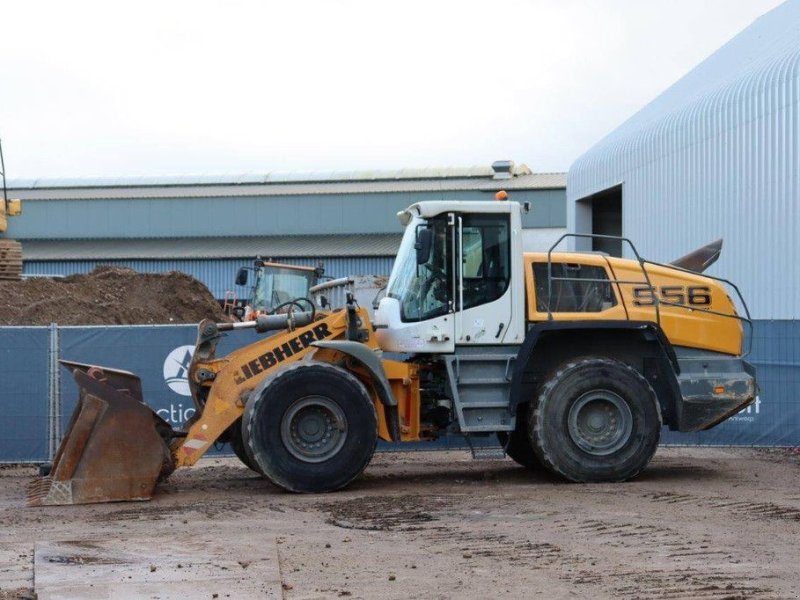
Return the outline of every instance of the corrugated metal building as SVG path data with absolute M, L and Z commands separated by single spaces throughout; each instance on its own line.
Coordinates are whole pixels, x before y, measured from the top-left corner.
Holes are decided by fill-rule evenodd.
M 23 242 L 25 274 L 66 274 L 89 271 L 99 264 L 121 265 L 152 272 L 179 270 L 199 278 L 219 298 L 232 287 L 236 270 L 258 255 L 278 261 L 313 266 L 323 260 L 328 275 L 338 277 L 355 274 L 389 274 L 402 232 L 396 213 L 412 203 L 424 200 L 481 200 L 489 198 L 498 190 L 507 189 L 513 200 L 532 202 L 532 212 L 524 218 L 524 243 L 531 248 L 545 248 L 566 230 L 566 174 L 534 174 L 525 166 L 501 160 L 491 167 L 265 175 L 79 180 L 19 180 L 10 182 L 12 195 L 24 199 L 24 215 L 10 223 L 9 236 Z
M 741 289 L 756 321 L 753 360 L 759 368 L 763 400 L 770 400 L 769 410 L 784 412 L 783 429 L 773 437 L 800 444 L 800 415 L 796 400 L 800 395 L 800 210 L 800 0 L 792 0 L 765 14 L 578 159 L 568 172 L 568 229 L 584 233 L 621 233 L 633 240 L 644 257 L 666 262 L 717 238 L 725 238 L 720 261 L 708 272 L 734 281 Z M 618 253 L 620 248 L 595 244 L 595 248 Z M 584 250 L 590 242 L 573 244 Z

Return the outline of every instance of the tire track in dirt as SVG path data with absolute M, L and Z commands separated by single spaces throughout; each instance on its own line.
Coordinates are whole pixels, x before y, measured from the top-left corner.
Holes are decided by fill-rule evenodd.
M 582 569 L 574 579 L 575 583 L 589 583 L 602 584 L 613 591 L 614 596 L 650 600 L 692 599 L 715 600 L 776 599 L 781 597 L 760 578 L 749 573 L 745 579 L 738 573 L 724 573 L 726 569 L 739 570 L 736 549 L 721 547 L 706 536 L 693 537 L 689 534 L 672 527 L 639 523 L 634 521 L 615 522 L 611 520 L 591 519 L 578 521 L 563 519 L 554 523 L 569 536 L 582 537 L 600 546 L 632 551 L 652 564 L 665 559 L 673 566 L 667 569 L 646 568 L 639 570 L 624 570 Z
M 547 542 L 533 542 L 529 540 L 517 540 L 503 534 L 487 534 L 461 531 L 450 528 L 439 528 L 427 538 L 435 543 L 447 546 L 451 550 L 459 552 L 465 558 L 481 557 L 496 559 L 513 563 L 522 563 L 529 568 L 541 568 L 554 564 L 577 563 L 578 559 L 567 554 L 557 545 Z
M 697 599 L 702 600 L 773 600 L 781 597 L 761 578 L 726 570 L 740 571 L 735 549 L 717 546 L 706 536 L 689 536 L 676 528 L 628 520 L 620 522 L 598 518 L 541 520 L 541 527 L 520 529 L 519 533 L 468 530 L 467 525 L 477 523 L 468 507 L 471 502 L 468 497 L 452 496 L 421 497 L 417 496 L 383 496 L 361 498 L 316 506 L 328 514 L 327 523 L 343 528 L 407 533 L 427 545 L 432 545 L 452 555 L 459 555 L 468 560 L 488 559 L 516 567 L 551 570 L 560 580 L 579 586 L 588 593 L 586 586 L 598 586 L 616 598 L 655 600 Z M 649 558 L 652 565 L 657 557 L 675 566 L 668 568 L 644 568 L 636 571 L 626 568 L 626 552 Z M 582 545 L 581 552 L 559 544 L 558 539 L 564 539 L 570 547 L 578 539 Z M 526 539 L 524 532 L 536 531 L 538 540 Z M 513 514 L 502 515 L 506 522 L 513 519 Z
M 614 574 L 614 579 L 623 579 L 613 587 L 615 594 L 624 597 L 646 600 L 777 600 L 781 597 L 768 588 L 741 582 L 739 576 L 724 574 L 716 574 L 690 570 L 680 571 L 679 570 L 662 570 L 632 571 Z
M 666 504 L 699 506 L 706 508 L 723 510 L 736 516 L 750 518 L 754 516 L 770 519 L 777 519 L 789 521 L 800 522 L 800 508 L 782 505 L 770 502 L 759 502 L 736 500 L 729 497 L 719 496 L 704 497 L 693 495 L 664 491 L 643 494 L 643 497 L 652 501 Z
M 427 544 L 432 543 L 450 552 L 460 554 L 464 558 L 490 558 L 537 568 L 556 563 L 571 564 L 579 563 L 579 558 L 571 556 L 555 544 L 527 539 L 519 539 L 500 533 L 490 533 L 469 531 L 452 522 L 453 517 L 463 516 L 457 503 L 467 500 L 462 497 L 439 496 L 423 498 L 416 496 L 397 497 L 369 497 L 318 506 L 330 515 L 326 522 L 339 527 L 375 531 L 405 532 L 415 536 Z

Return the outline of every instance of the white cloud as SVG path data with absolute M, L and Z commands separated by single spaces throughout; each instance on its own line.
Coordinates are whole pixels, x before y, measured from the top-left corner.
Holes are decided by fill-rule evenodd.
M 2 10 L 4 27 L 0 39 L 0 129 L 10 176 L 22 177 L 263 172 L 486 164 L 497 158 L 512 158 L 539 170 L 565 170 L 577 156 L 762 13 L 780 3 L 776 0 L 638 0 L 541 2 L 131 2 L 7 3 Z

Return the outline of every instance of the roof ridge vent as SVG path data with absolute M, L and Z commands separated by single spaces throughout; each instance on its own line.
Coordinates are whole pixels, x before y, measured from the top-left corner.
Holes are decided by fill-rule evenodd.
M 495 180 L 510 179 L 514 176 L 513 171 L 515 164 L 513 160 L 498 160 L 493 162 L 491 166 L 494 172 L 493 179 Z

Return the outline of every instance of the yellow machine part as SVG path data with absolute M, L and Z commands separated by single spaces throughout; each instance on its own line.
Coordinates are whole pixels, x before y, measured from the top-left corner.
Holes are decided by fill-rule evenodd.
M 658 309 L 661 327 L 672 345 L 690 347 L 739 356 L 742 350 L 743 327 L 736 315 L 735 307 L 722 285 L 704 275 L 684 272 L 657 265 L 647 264 L 645 268 L 653 290 L 661 302 Z M 611 283 L 616 301 L 614 305 L 596 312 L 552 312 L 553 320 L 590 320 L 603 321 L 616 320 L 657 321 L 655 302 L 642 269 L 637 261 L 591 254 L 552 253 L 551 260 L 553 264 L 566 263 L 602 267 L 611 281 L 634 283 Z M 528 320 L 536 322 L 547 321 L 549 317 L 547 311 L 538 311 L 533 267 L 535 263 L 547 263 L 547 253 L 525 253 L 524 258 Z M 682 306 L 671 306 L 665 302 L 677 303 Z
M 172 448 L 176 467 L 193 465 L 224 431 L 242 415 L 249 395 L 257 386 L 279 368 L 297 362 L 318 349 L 311 345 L 314 341 L 331 340 L 343 337 L 347 326 L 346 311 L 339 311 L 306 326 L 276 334 L 232 352 L 219 360 L 212 356 L 198 358 L 197 351 L 189 373 L 190 385 L 209 388 L 205 404 L 191 423 L 185 438 L 176 440 Z M 204 373 L 214 373 L 213 381 L 200 375 Z
M 382 365 L 393 395 L 398 404 L 398 411 L 401 441 L 419 441 L 421 436 L 419 368 L 418 364 L 389 360 L 382 360 Z M 373 400 L 378 418 L 378 436 L 385 441 L 392 441 L 386 417 L 376 389 L 373 377 L 363 366 L 356 363 L 349 357 L 339 352 L 327 350 L 321 350 L 314 354 L 314 360 L 335 363 L 341 363 L 363 383 Z
M 316 341 L 344 339 L 347 327 L 347 312 L 340 309 L 306 326 L 276 334 L 217 359 L 212 356 L 194 360 L 189 374 L 192 385 L 208 388 L 208 394 L 202 409 L 191 423 L 185 438 L 176 440 L 171 449 L 177 467 L 192 465 L 201 457 L 221 434 L 242 415 L 249 395 L 269 376 L 285 366 L 308 358 L 312 353 L 315 361 L 341 363 L 364 383 L 375 404 L 379 422 L 379 436 L 387 441 L 391 439 L 382 407 L 370 374 L 352 362 L 348 356 L 334 350 L 318 348 L 312 345 Z M 385 360 L 382 365 L 397 400 L 401 422 L 401 440 L 418 440 L 420 434 L 417 365 Z M 368 338 L 362 343 L 373 350 L 378 348 L 373 332 L 367 326 Z M 363 323 L 370 323 L 366 309 L 359 308 L 358 313 Z M 200 377 L 201 373 L 213 373 L 213 381 Z
M 702 275 L 683 272 L 656 265 L 646 265 L 647 272 L 655 292 L 663 303 L 659 305 L 661 327 L 673 346 L 684 346 L 739 356 L 742 351 L 743 328 L 740 319 L 730 317 L 737 314 L 733 303 L 721 284 Z M 618 285 L 620 292 L 630 320 L 654 320 L 655 309 L 651 302 L 650 293 L 641 286 L 631 285 Z M 608 261 L 616 278 L 622 280 L 635 280 L 637 272 L 642 279 L 640 266 L 634 261 L 608 257 Z M 677 303 L 681 306 L 672 306 L 663 302 Z

